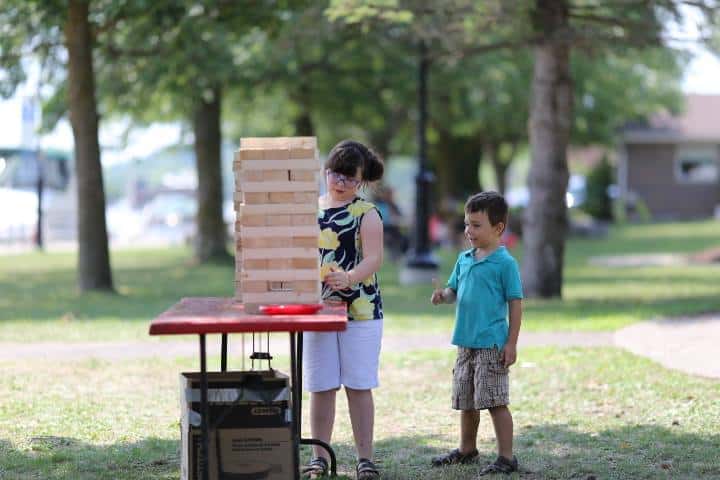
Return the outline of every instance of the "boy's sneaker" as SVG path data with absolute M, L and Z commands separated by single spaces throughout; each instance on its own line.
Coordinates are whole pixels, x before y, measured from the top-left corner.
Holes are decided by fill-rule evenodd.
M 496 460 L 482 469 L 478 475 L 481 476 L 498 473 L 509 474 L 518 470 L 518 461 L 515 455 L 512 459 L 508 459 L 502 456 L 498 456 Z
M 461 453 L 459 449 L 454 449 L 448 453 L 437 457 L 432 458 L 432 467 L 438 467 L 455 464 L 467 464 L 475 462 L 479 454 L 478 450 L 476 449 L 465 454 Z

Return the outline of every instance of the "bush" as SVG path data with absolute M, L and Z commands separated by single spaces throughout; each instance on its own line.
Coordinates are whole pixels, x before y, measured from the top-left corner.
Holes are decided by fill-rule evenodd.
M 588 175 L 586 181 L 586 198 L 581 207 L 583 211 L 595 218 L 601 220 L 611 220 L 613 217 L 613 210 L 612 201 L 608 193 L 608 189 L 614 182 L 614 176 L 615 172 L 607 157 L 603 157 L 600 163 L 593 168 Z

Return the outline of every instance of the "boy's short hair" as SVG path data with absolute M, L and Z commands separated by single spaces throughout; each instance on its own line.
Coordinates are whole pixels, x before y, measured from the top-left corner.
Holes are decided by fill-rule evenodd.
M 466 213 L 484 212 L 487 214 L 490 224 L 494 226 L 501 222 L 507 226 L 508 212 L 509 208 L 507 203 L 503 196 L 499 193 L 494 191 L 485 191 L 470 196 L 466 202 L 465 209 Z

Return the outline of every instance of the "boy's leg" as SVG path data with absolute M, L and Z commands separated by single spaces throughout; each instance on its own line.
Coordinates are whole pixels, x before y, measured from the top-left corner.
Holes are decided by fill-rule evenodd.
M 349 411 L 358 458 L 373 459 L 374 405 L 372 390 L 357 390 L 345 387 L 346 391 Z
M 477 435 L 480 417 L 480 412 L 476 410 L 461 410 L 461 427 L 460 444 L 459 449 L 461 454 L 467 454 L 475 451 L 477 446 Z
M 498 448 L 498 454 L 508 459 L 513 459 L 513 421 L 511 413 L 507 406 L 497 406 L 489 409 L 490 414 L 492 419 Z
M 328 444 L 330 444 L 334 424 L 335 414 L 336 394 L 337 390 L 327 390 L 329 391 L 315 392 L 310 393 L 310 422 L 312 437 Z M 313 445 L 313 457 L 322 457 L 329 460 L 329 456 L 325 449 L 317 445 Z

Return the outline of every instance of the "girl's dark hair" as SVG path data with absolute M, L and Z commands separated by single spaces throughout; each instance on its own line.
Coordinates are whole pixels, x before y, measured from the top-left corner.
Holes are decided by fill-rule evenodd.
M 361 171 L 361 177 L 364 182 L 373 182 L 382 178 L 384 171 L 384 165 L 382 159 L 370 148 L 359 142 L 351 140 L 343 140 L 334 146 L 330 152 L 325 163 L 325 168 L 337 173 L 352 177 L 356 174 L 358 167 Z

